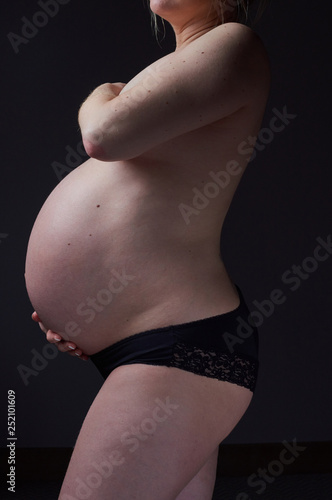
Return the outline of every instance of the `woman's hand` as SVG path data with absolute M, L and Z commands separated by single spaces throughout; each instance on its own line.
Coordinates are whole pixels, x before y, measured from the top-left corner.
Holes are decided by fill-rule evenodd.
M 100 104 L 105 102 L 110 101 L 118 96 L 123 88 L 125 87 L 125 83 L 118 82 L 116 83 L 105 83 L 99 86 L 91 92 L 91 93 L 83 103 L 80 109 L 79 118 L 83 111 L 87 107 L 94 101 L 98 101 Z
M 46 334 L 47 341 L 53 344 L 56 344 L 60 352 L 68 352 L 72 356 L 76 356 L 85 361 L 89 359 L 89 357 L 83 353 L 81 349 L 76 346 L 72 341 L 67 341 L 62 339 L 62 338 L 59 334 L 45 328 L 40 319 L 36 311 L 32 315 L 32 319 L 39 324 L 40 329 Z
M 97 151 L 99 151 L 99 156 L 103 156 L 103 152 L 98 147 L 100 137 L 94 133 L 94 130 L 99 127 L 99 124 L 102 108 L 118 96 L 126 84 L 118 82 L 119 83 L 106 83 L 99 86 L 93 91 L 83 103 L 80 108 L 78 116 L 78 120 L 82 136 L 83 143 L 87 154 L 91 157 L 95 157 Z
M 99 86 L 88 96 L 87 100 L 95 96 L 103 96 L 108 97 L 108 101 L 118 96 L 121 91 L 125 86 L 127 84 L 119 82 L 118 82 L 116 83 L 105 83 Z

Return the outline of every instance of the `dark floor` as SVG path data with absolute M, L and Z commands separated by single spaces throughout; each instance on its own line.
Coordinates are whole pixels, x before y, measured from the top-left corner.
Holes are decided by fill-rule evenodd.
M 332 500 L 332 474 L 317 474 L 315 475 L 286 475 L 278 477 L 270 484 L 266 483 L 264 484 L 262 479 L 256 479 L 255 487 L 252 487 L 247 484 L 248 477 L 230 478 L 231 477 L 218 478 L 215 489 L 213 500 L 314 500 Z M 256 493 L 261 490 L 260 494 Z M 266 486 L 265 491 L 262 490 Z
M 215 489 L 213 500 L 256 500 L 260 499 L 265 500 L 332 500 L 332 474 L 314 474 L 312 475 L 286 475 L 278 477 L 270 484 L 266 484 L 266 490 L 260 494 L 256 492 L 263 489 L 263 483 L 258 484 L 254 487 L 247 485 L 247 477 L 224 477 L 218 478 Z M 1 496 L 1 500 L 57 500 L 59 491 L 61 484 L 58 482 L 39 483 L 33 482 L 27 482 L 17 486 L 15 494 L 8 492 Z

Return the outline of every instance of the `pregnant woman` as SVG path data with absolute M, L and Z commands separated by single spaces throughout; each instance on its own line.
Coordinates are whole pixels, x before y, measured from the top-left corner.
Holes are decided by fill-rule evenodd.
M 269 63 L 261 42 L 251 29 L 238 22 L 251 2 L 244 1 L 182 0 L 150 0 L 150 10 L 172 24 L 176 39 L 176 50 L 149 66 L 127 84 L 107 83 L 98 87 L 83 104 L 79 113 L 79 122 L 85 148 L 91 158 L 66 177 L 51 194 L 40 211 L 30 237 L 26 265 L 27 290 L 34 309 L 33 319 L 38 322 L 50 342 L 58 342 L 59 349 L 93 361 L 105 379 L 83 423 L 60 493 L 60 500 L 88 498 L 94 500 L 211 500 L 214 486 L 219 445 L 241 419 L 251 400 L 257 376 L 257 334 L 240 291 L 227 272 L 220 256 L 220 233 L 230 204 L 250 158 L 250 149 L 259 131 L 269 91 Z

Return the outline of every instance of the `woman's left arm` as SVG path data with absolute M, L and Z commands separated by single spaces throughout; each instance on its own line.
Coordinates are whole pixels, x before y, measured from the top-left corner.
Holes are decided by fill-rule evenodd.
M 250 103 L 254 92 L 259 92 L 259 82 L 266 77 L 268 63 L 264 48 L 260 40 L 248 27 L 235 23 L 227 23 L 216 28 L 147 68 L 119 92 L 119 84 L 105 84 L 97 88 L 82 106 L 79 115 L 79 122 L 85 148 L 90 156 L 103 161 L 111 161 L 131 159 L 171 139 L 216 121 L 233 113 Z

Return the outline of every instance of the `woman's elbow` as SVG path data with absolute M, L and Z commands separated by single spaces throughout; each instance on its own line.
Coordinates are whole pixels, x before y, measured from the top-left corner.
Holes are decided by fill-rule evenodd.
M 85 150 L 88 156 L 95 159 L 102 161 L 115 161 L 114 154 L 111 154 L 112 148 L 106 146 L 103 141 L 98 138 L 95 134 L 82 134 L 82 139 Z
M 100 141 L 96 140 L 95 136 L 92 138 L 89 136 L 83 134 L 82 137 L 84 147 L 87 154 L 89 156 L 100 161 L 108 162 L 117 161 L 124 161 L 129 160 L 137 156 L 134 151 L 129 151 L 127 147 L 121 147 L 121 142 L 117 141 L 114 145 L 109 143 L 105 144 L 104 141 Z
M 102 160 L 105 156 L 105 152 L 103 146 L 94 142 L 90 139 L 84 136 L 82 138 L 84 147 L 87 154 L 89 156 L 92 158 L 100 159 Z

